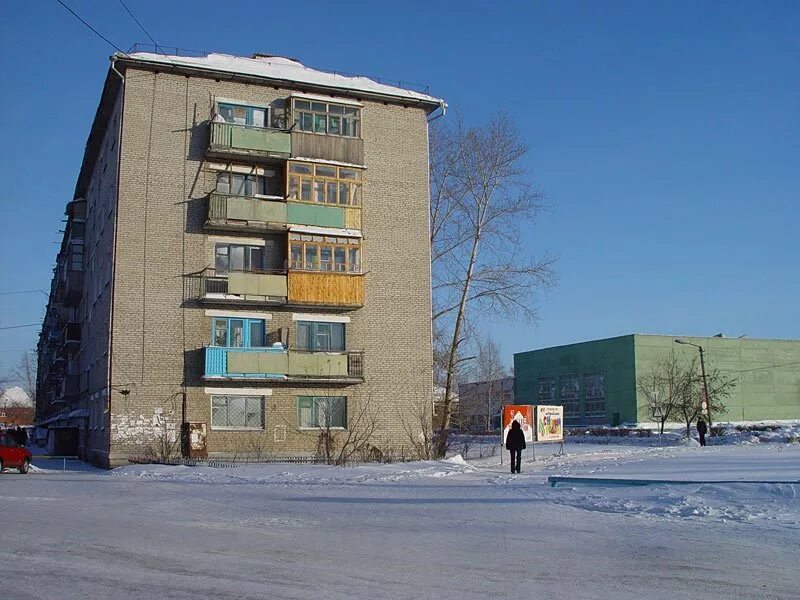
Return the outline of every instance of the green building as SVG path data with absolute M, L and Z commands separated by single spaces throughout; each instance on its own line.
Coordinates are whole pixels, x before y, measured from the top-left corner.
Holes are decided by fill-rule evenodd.
M 715 421 L 751 421 L 800 419 L 800 340 L 778 340 L 714 337 L 683 337 L 634 334 L 530 351 L 514 355 L 516 402 L 522 404 L 560 404 L 564 406 L 566 425 L 617 425 L 651 420 L 646 403 L 637 391 L 636 378 L 650 371 L 657 362 L 673 351 L 689 360 L 699 355 L 697 345 L 703 347 L 707 370 L 717 369 L 735 378 L 737 385 L 732 395 L 724 401 L 726 412 L 713 416 Z M 676 344 L 675 339 L 684 340 L 687 344 Z

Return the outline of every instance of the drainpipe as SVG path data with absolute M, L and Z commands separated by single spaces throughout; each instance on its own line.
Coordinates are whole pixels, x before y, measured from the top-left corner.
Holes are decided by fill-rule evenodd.
M 445 116 L 446 112 L 447 106 L 446 102 L 442 100 L 440 103 L 439 108 L 441 109 L 441 113 L 432 118 L 428 119 L 427 122 L 430 123 L 444 116 Z

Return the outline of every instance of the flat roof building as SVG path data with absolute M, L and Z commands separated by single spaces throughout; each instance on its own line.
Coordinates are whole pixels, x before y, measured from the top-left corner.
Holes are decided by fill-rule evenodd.
M 292 59 L 258 54 L 251 59 L 217 54 L 190 57 L 140 53 L 114 54 L 87 144 L 73 199 L 67 203 L 65 234 L 58 257 L 39 345 L 37 422 L 78 432 L 77 452 L 98 465 L 118 465 L 132 456 L 170 451 L 199 456 L 305 456 L 319 454 L 322 432 L 335 436 L 334 452 L 357 439 L 370 456 L 411 444 L 400 419 L 432 403 L 428 140 L 428 116 L 445 108 L 444 102 L 427 94 L 356 77 L 313 70 Z M 367 427 L 371 435 L 350 435 L 354 427 Z
M 652 421 L 648 404 L 637 389 L 637 378 L 651 370 L 661 360 L 673 352 L 686 361 L 698 356 L 698 348 L 688 344 L 675 344 L 676 338 L 703 347 L 707 370 L 716 369 L 736 379 L 736 386 L 731 396 L 724 400 L 726 412 L 715 416 L 715 421 L 747 421 L 800 419 L 800 340 L 780 340 L 715 337 L 694 337 L 632 334 L 608 339 L 595 340 L 514 354 L 516 402 L 524 404 L 556 404 L 564 406 L 566 425 L 613 425 Z

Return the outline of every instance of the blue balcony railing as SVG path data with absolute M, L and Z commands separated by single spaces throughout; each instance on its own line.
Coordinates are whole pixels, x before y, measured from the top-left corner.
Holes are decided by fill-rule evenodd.
M 282 348 L 253 348 L 208 346 L 205 350 L 205 377 L 272 378 L 285 378 L 286 372 L 284 364 L 288 362 L 288 352 Z
M 275 347 L 265 347 L 251 348 L 210 346 L 205 348 L 205 368 L 204 373 L 207 378 L 318 380 L 346 381 L 353 380 L 364 380 L 363 352 L 303 352 L 285 349 L 279 345 Z

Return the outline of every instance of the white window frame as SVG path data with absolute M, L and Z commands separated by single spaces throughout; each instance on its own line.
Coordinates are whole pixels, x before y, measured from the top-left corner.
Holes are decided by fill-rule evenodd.
M 215 393 L 209 396 L 211 412 L 211 429 L 219 431 L 266 431 L 267 427 L 266 408 L 266 396 L 258 394 L 227 394 Z M 218 425 L 214 423 L 214 400 L 221 398 L 225 398 L 228 402 L 232 399 L 245 399 L 245 407 L 248 400 L 258 399 L 261 404 L 261 425 L 257 427 L 225 425 Z M 227 408 L 228 412 L 231 409 Z

